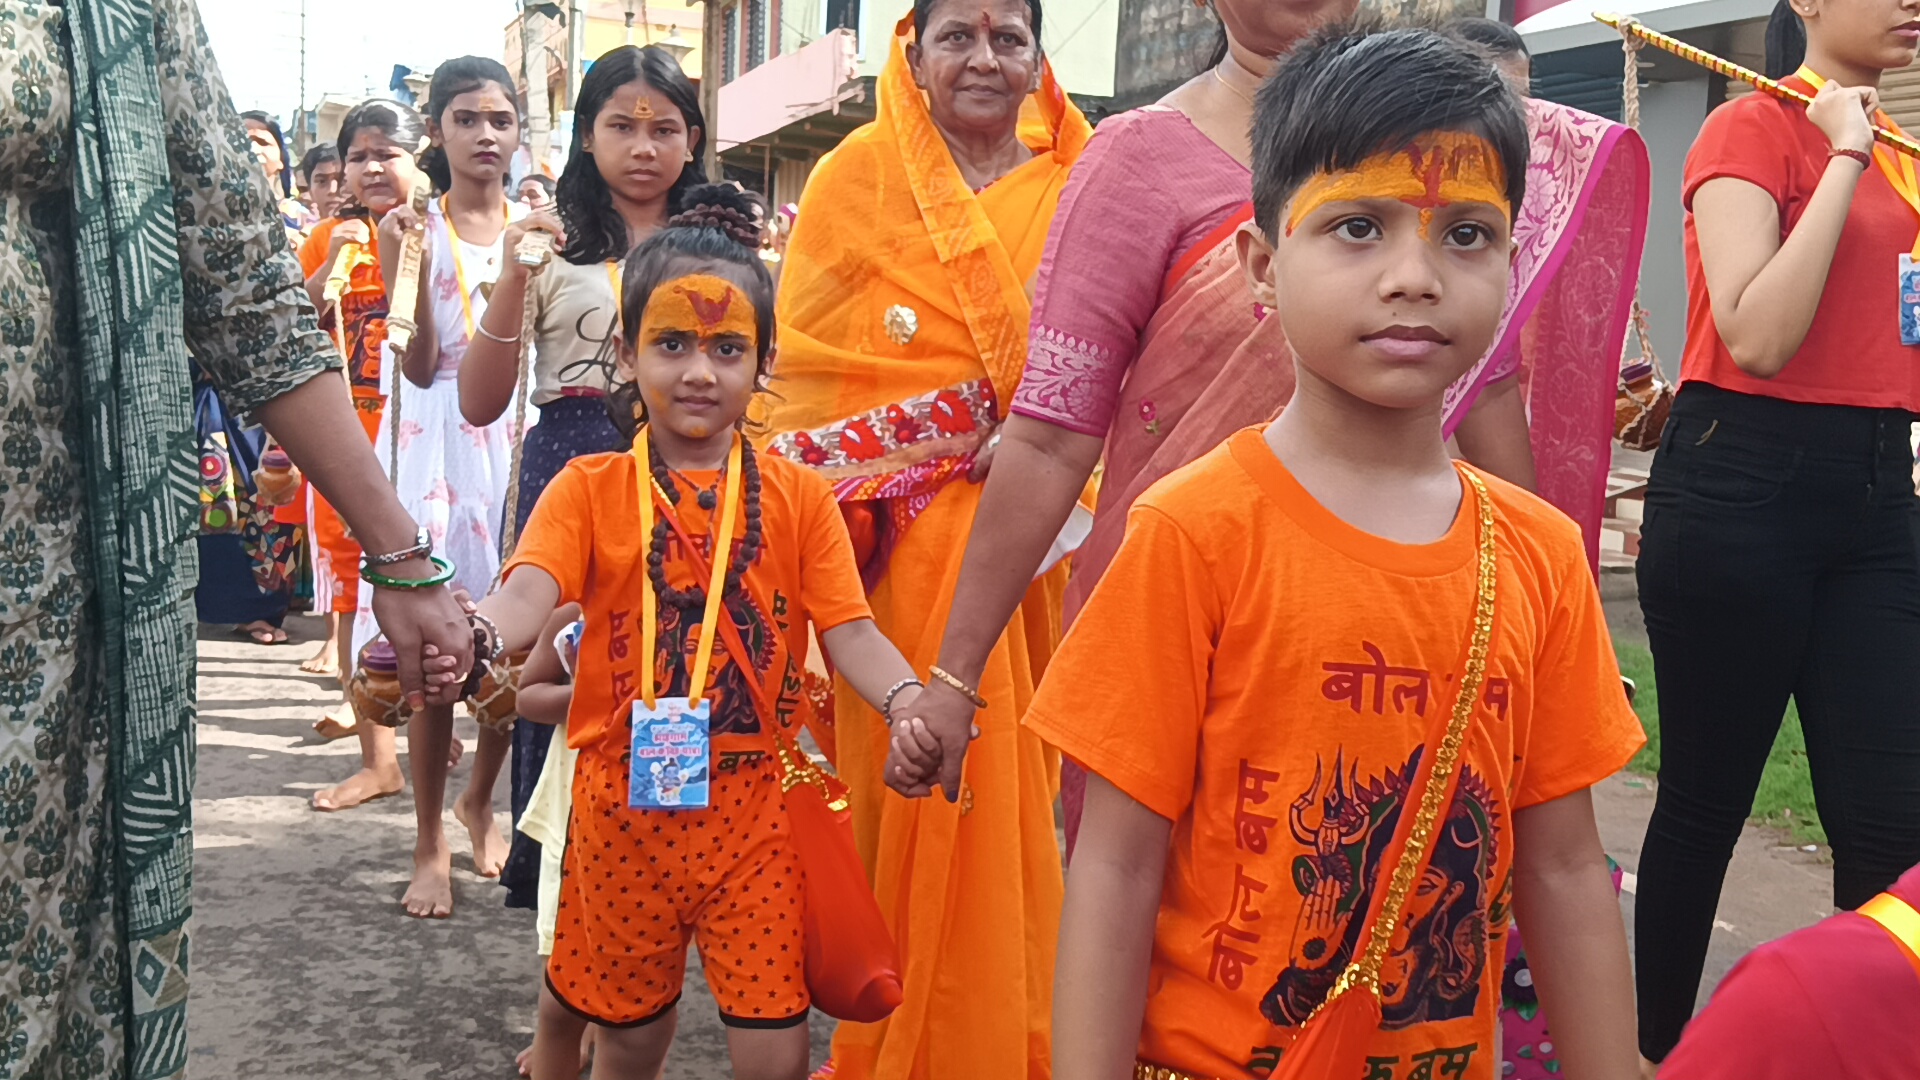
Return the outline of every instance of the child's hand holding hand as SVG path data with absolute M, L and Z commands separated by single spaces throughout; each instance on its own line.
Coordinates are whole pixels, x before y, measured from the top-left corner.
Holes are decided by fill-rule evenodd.
M 893 725 L 891 747 L 884 774 L 889 787 L 906 798 L 922 798 L 930 795 L 938 776 L 942 758 L 940 744 L 922 720 L 916 717 Z

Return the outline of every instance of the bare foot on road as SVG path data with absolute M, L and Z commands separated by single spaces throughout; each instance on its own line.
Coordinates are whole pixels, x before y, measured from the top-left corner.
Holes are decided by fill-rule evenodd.
M 313 731 L 323 739 L 332 741 L 347 737 L 356 733 L 357 718 L 350 704 L 344 701 L 337 704 L 312 725 Z
M 582 1036 L 580 1052 L 579 1072 L 584 1073 L 592 1063 L 594 1045 L 597 1037 L 598 1025 L 588 1024 Z M 519 1075 L 523 1077 L 532 1077 L 530 1062 L 533 1048 L 530 1044 L 516 1058 L 516 1065 Z
M 453 908 L 450 853 L 443 836 L 435 843 L 422 838 L 416 845 L 414 874 L 402 903 L 408 915 L 417 918 L 444 919 L 451 916 Z
M 467 794 L 457 800 L 454 807 L 454 816 L 469 832 L 472 843 L 475 872 L 482 878 L 498 878 L 508 854 L 508 844 L 496 823 L 490 802 L 480 803 Z
M 404 788 L 404 781 L 398 767 L 387 770 L 372 770 L 363 768 L 337 786 L 315 793 L 310 802 L 315 811 L 330 812 L 345 810 L 400 793 Z
M 320 651 L 300 665 L 300 670 L 307 674 L 326 676 L 338 676 L 339 672 L 336 643 L 330 638 L 322 646 Z

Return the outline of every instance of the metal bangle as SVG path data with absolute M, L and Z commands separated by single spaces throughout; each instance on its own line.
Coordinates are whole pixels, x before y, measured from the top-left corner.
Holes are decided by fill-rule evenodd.
M 476 624 L 485 630 L 488 636 L 488 653 L 484 658 L 484 662 L 491 663 L 499 658 L 503 652 L 503 644 L 500 632 L 493 620 L 478 611 L 469 614 L 470 622 Z
M 375 587 L 399 590 L 416 590 L 445 585 L 454 579 L 455 569 L 452 563 L 438 556 L 430 556 L 429 559 L 438 572 L 430 578 L 415 580 L 394 578 L 377 572 L 373 567 L 363 564 L 360 573 L 361 580 Z
M 988 708 L 988 702 L 975 688 L 937 666 L 931 666 L 929 670 L 930 675 L 961 694 L 973 703 L 978 710 Z
M 925 685 L 921 680 L 909 677 L 893 685 L 884 696 L 880 714 L 887 725 L 891 726 L 893 722 L 892 709 L 899 693 L 909 686 L 917 686 L 924 689 Z
M 417 528 L 415 543 L 410 547 L 394 552 L 379 555 L 367 554 L 363 555 L 364 565 L 372 567 L 382 567 L 391 566 L 417 558 L 431 557 L 433 549 L 430 533 L 425 527 Z
M 518 344 L 521 340 L 523 334 L 517 333 L 511 337 L 504 337 L 490 332 L 484 325 L 483 321 L 476 320 L 475 329 L 481 336 L 495 342 L 508 345 Z

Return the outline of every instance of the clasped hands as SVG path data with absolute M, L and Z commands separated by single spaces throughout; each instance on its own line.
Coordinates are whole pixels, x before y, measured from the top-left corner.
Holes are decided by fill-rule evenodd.
M 904 696 L 889 719 L 890 749 L 883 776 L 888 786 L 907 798 L 927 797 L 937 785 L 951 804 L 960 799 L 962 768 L 969 744 L 981 734 L 975 721 L 976 707 L 972 701 L 944 683 L 936 682 L 909 698 Z
M 465 685 L 476 664 L 476 644 L 471 619 L 475 606 L 466 592 L 437 587 L 417 590 L 375 589 L 372 603 L 377 623 L 397 655 L 397 674 L 410 708 L 417 712 L 429 706 L 453 706 L 465 695 Z

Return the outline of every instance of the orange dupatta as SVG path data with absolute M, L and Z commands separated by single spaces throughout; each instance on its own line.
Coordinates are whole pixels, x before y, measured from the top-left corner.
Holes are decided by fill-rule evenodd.
M 833 483 L 842 505 L 873 514 L 888 531 L 881 557 L 865 564 L 877 624 L 920 672 L 934 662 L 981 489 L 964 477 L 1010 400 L 1025 366 L 1031 301 L 1026 285 L 1035 275 L 1065 178 L 1092 131 L 1047 70 L 1022 115 L 1021 135 L 1036 157 L 979 194 L 965 184 L 905 63 L 910 17 L 897 26 L 889 63 L 879 80 L 877 117 L 825 158 L 809 180 L 783 270 L 773 391 L 755 417 L 772 433 L 769 451 L 813 467 Z M 899 799 L 883 787 L 886 726 L 842 683 L 835 700 L 835 764 L 851 791 L 856 840 L 904 965 L 904 1001 L 884 1024 L 840 1024 L 834 1042 L 835 1080 L 927 1080 L 936 1075 L 1021 1079 L 1047 1076 L 1053 947 L 1063 890 L 1052 812 L 1059 762 L 1018 720 L 1058 637 L 1064 566 L 1039 580 L 988 664 L 979 686 L 992 704 L 978 715 L 982 735 L 970 751 L 960 801 Z
M 851 134 L 811 175 L 785 261 L 778 304 L 779 348 L 771 400 L 755 416 L 771 430 L 773 452 L 814 467 L 835 483 L 883 477 L 937 458 L 971 456 L 1003 414 L 1025 366 L 1031 301 L 1028 291 L 1068 172 L 1092 131 L 1045 66 L 1040 90 L 1023 109 L 1021 135 L 1036 157 L 979 194 L 969 190 L 906 67 L 903 44 L 912 27 L 910 15 L 897 25 L 891 61 L 879 80 L 877 121 Z M 869 483 L 867 498 L 888 496 Z

